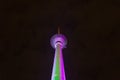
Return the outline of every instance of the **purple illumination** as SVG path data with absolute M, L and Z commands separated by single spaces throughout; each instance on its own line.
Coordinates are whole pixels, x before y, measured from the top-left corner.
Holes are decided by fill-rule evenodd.
M 64 35 L 60 34 L 58 34 L 54 35 L 51 39 L 51 44 L 52 46 L 55 50 L 55 54 L 53 67 L 52 76 L 51 80 L 66 80 L 65 75 L 64 65 L 62 53 L 62 49 L 66 47 L 67 41 Z
M 60 64 L 61 70 L 61 75 L 60 73 L 61 77 L 61 80 L 66 80 L 65 75 L 64 64 L 63 60 L 62 49 L 60 52 L 60 62 L 61 66 Z
M 62 43 L 62 48 L 65 48 L 67 43 L 67 41 L 64 35 L 60 34 L 58 34 L 54 35 L 51 39 L 51 44 L 53 48 L 56 48 L 56 43 L 58 42 Z

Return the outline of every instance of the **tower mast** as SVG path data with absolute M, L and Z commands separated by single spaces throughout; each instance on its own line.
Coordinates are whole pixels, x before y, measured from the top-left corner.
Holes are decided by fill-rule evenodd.
M 58 27 L 58 34 L 54 35 L 51 39 L 51 45 L 55 50 L 54 60 L 52 74 L 51 80 L 66 80 L 64 66 L 63 57 L 62 53 L 62 49 L 65 48 L 65 47 L 67 43 L 67 41 L 64 35 L 60 34 L 60 30 Z
M 58 34 L 60 34 L 60 28 L 58 26 Z

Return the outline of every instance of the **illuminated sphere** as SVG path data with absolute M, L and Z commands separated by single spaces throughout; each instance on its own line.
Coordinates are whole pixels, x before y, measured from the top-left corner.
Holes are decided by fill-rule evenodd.
M 59 44 L 63 47 L 61 48 L 65 48 L 67 43 L 67 40 L 65 36 L 61 34 L 55 34 L 51 39 L 51 41 L 50 42 L 52 47 L 55 48 L 56 48 L 56 45 Z

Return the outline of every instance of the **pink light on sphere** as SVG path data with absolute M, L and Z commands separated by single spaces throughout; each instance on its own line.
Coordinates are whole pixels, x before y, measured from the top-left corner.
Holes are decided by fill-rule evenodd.
M 55 34 L 51 39 L 50 43 L 51 41 L 51 46 L 54 48 L 56 48 L 56 43 L 60 43 L 63 49 L 64 47 L 65 49 L 67 42 L 67 41 L 66 37 L 62 34 Z

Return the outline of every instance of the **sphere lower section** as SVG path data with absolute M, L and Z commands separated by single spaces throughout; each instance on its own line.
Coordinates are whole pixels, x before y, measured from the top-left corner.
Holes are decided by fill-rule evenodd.
M 67 40 L 65 36 L 61 34 L 56 34 L 51 38 L 50 42 L 52 47 L 55 48 L 56 48 L 56 45 L 59 44 L 63 47 L 61 48 L 65 48 L 67 43 Z

